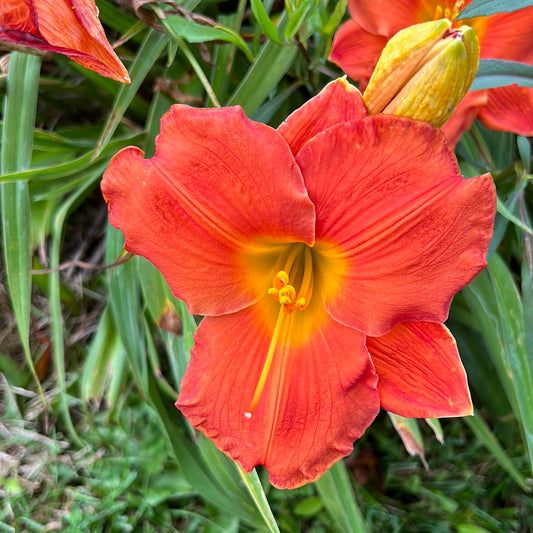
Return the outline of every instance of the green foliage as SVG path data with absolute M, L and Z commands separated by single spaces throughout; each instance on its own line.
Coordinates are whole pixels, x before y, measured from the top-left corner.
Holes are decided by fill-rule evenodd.
M 474 0 L 462 10 L 458 18 L 463 19 L 479 16 L 485 16 L 500 13 L 512 12 L 523 8 L 532 6 L 533 2 L 530 0 Z
M 515 62 L 499 60 L 480 60 L 479 67 L 472 85 L 471 90 L 478 90 L 511 85 L 515 84 L 526 87 L 533 87 L 533 67 L 525 64 Z
M 143 19 L 111 0 L 96 2 L 111 41 L 123 39 L 117 49 L 131 75 L 132 85 L 119 85 L 58 56 L 43 58 L 13 52 L 2 107 L 2 270 L 0 284 L 0 531 L 94 531 L 267 532 L 457 531 L 465 533 L 531 530 L 533 450 L 533 275 L 531 146 L 528 139 L 475 126 L 456 147 L 462 171 L 467 178 L 490 170 L 498 190 L 498 210 L 488 269 L 456 298 L 449 319 L 468 373 L 477 412 L 473 418 L 429 422 L 404 421 L 430 471 L 415 457 L 409 457 L 390 419 L 380 415 L 347 461 L 338 463 L 316 483 L 290 492 L 271 488 L 262 469 L 246 474 L 204 438 L 197 435 L 173 405 L 189 358 L 197 321 L 173 295 L 159 272 L 147 260 L 125 254 L 121 233 L 107 225 L 98 183 L 113 153 L 133 143 L 152 156 L 161 116 L 175 102 L 199 106 L 240 105 L 249 116 L 274 126 L 341 72 L 326 60 L 333 34 L 345 15 L 347 1 L 310 0 L 237 2 L 191 1 L 144 4 Z M 481 62 L 476 88 L 515 83 L 531 86 L 531 68 L 507 62 Z M 476 0 L 464 10 L 492 10 L 494 1 Z M 512 7 L 532 4 L 512 2 Z

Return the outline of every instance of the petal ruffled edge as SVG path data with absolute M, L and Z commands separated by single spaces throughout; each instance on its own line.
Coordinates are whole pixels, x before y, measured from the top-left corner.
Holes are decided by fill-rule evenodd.
M 278 132 L 284 137 L 291 149 L 292 153 L 296 155 L 307 141 L 319 133 L 339 123 L 365 118 L 368 114 L 360 92 L 342 77 L 327 84 L 321 92 L 292 113 L 278 128 Z
M 466 375 L 457 350 L 455 340 L 447 328 L 442 324 L 422 322 L 407 322 L 397 325 L 385 335 L 380 337 L 368 337 L 366 344 L 379 377 L 378 386 L 382 408 L 388 411 L 404 417 L 421 418 L 430 418 L 471 415 L 473 411 Z
M 156 155 L 150 159 L 144 159 L 141 150 L 131 147 L 123 150 L 113 157 L 103 177 L 101 188 L 108 205 L 111 224 L 125 232 L 127 249 L 148 259 L 162 272 L 175 295 L 184 300 L 193 314 L 212 315 L 234 312 L 252 304 L 263 296 L 271 285 L 276 251 L 290 241 L 314 244 L 314 207 L 308 197 L 301 174 L 285 141 L 273 128 L 248 120 L 241 108 L 201 109 L 176 105 L 161 120 L 161 132 L 156 141 Z M 271 270 L 265 275 L 265 269 L 271 263 Z
M 473 279 L 485 266 L 485 256 L 492 233 L 496 202 L 494 185 L 490 174 L 466 180 L 461 176 L 452 150 L 441 131 L 425 123 L 391 115 L 375 115 L 360 121 L 340 124 L 318 135 L 306 144 L 297 157 L 311 199 L 316 205 L 316 242 L 330 243 L 335 255 L 349 264 L 335 294 L 325 295 L 325 305 L 332 317 L 341 323 L 374 336 L 383 335 L 397 323 L 409 320 L 443 322 L 446 318 L 453 295 Z
M 246 416 L 272 337 L 276 310 L 266 312 L 262 303 L 236 314 L 204 319 L 196 334 L 191 361 L 182 382 L 180 396 L 176 404 L 190 422 L 247 471 L 258 465 L 264 465 L 269 472 L 271 484 L 279 488 L 294 488 L 316 480 L 335 462 L 353 451 L 353 441 L 360 437 L 379 412 L 379 397 L 375 387 L 377 379 L 364 344 L 365 336 L 336 323 L 326 315 L 318 328 L 309 327 L 310 335 L 301 345 L 282 346 L 275 354 L 261 399 L 251 417 Z M 306 320 L 307 311 L 293 313 L 294 320 Z

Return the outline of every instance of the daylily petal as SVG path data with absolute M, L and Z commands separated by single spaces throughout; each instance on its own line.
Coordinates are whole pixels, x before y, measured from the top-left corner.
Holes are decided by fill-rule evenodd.
M 482 123 L 491 129 L 501 131 L 507 131 L 526 136 L 533 136 L 533 88 L 520 87 L 516 85 L 501 87 L 488 90 L 488 100 L 486 105 L 480 108 L 478 116 Z
M 332 47 L 328 60 L 338 65 L 346 74 L 359 83 L 359 89 L 364 91 L 376 65 L 380 55 L 387 41 L 386 37 L 365 31 L 355 20 L 349 20 L 341 25 L 334 36 Z
M 264 465 L 269 471 L 271 483 L 280 488 L 293 488 L 315 480 L 336 461 L 351 452 L 353 441 L 360 437 L 379 411 L 379 397 L 375 388 L 377 379 L 364 344 L 364 335 L 336 323 L 324 314 L 317 329 L 308 319 L 308 309 L 302 312 L 296 311 L 290 316 L 296 321 L 292 326 L 296 332 L 301 325 L 310 330 L 306 339 L 281 348 L 276 352 L 260 402 L 250 419 L 243 414 L 247 411 L 262 369 L 272 336 L 276 313 L 275 309 L 265 313 L 265 307 L 276 303 L 268 300 L 233 315 L 203 319 L 196 334 L 191 361 L 184 377 L 177 405 L 191 423 L 247 471 L 258 465 Z
M 232 312 L 251 304 L 264 295 L 271 281 L 276 257 L 275 248 L 267 245 L 273 241 L 280 247 L 285 242 L 297 241 L 312 244 L 314 239 L 314 207 L 307 195 L 300 172 L 284 139 L 273 128 L 248 120 L 240 108 L 200 109 L 176 105 L 161 120 L 161 132 L 156 141 L 156 155 L 146 161 L 138 148 L 126 148 L 113 158 L 103 177 L 102 191 L 109 204 L 110 222 L 124 232 L 127 249 L 152 261 L 163 274 L 176 295 L 186 301 L 191 313 L 209 315 Z M 258 276 L 267 280 L 258 282 Z
M 295 111 L 278 127 L 278 131 L 285 139 L 289 145 L 295 156 L 304 144 L 315 135 L 338 123 L 365 118 L 368 114 L 360 92 L 343 78 L 339 78 L 327 85 L 321 92 Z
M 425 322 L 407 322 L 397 325 L 385 335 L 377 338 L 367 337 L 367 346 L 379 377 L 378 386 L 382 408 L 393 413 L 406 417 L 429 418 L 448 416 L 463 416 L 472 414 L 472 406 L 465 372 L 459 356 L 454 338 L 444 325 Z
M 366 31 L 375 34 L 385 36 L 389 38 L 403 28 L 427 20 L 432 20 L 433 17 L 427 19 L 417 14 L 423 8 L 424 0 L 349 0 L 348 9 L 353 19 Z
M 489 91 L 485 90 L 469 92 L 459 104 L 451 117 L 442 127 L 442 129 L 453 147 L 457 144 L 462 134 L 469 129 L 475 120 L 481 108 L 487 104 Z
M 38 31 L 35 25 L 32 15 L 30 7 L 24 0 L 4 0 L 0 5 L 0 30 L 2 33 L 8 29 L 15 31 L 26 32 L 34 32 Z
M 330 243 L 338 256 L 349 264 L 336 293 L 323 295 L 329 314 L 338 321 L 373 336 L 383 335 L 396 323 L 408 320 L 443 322 L 446 318 L 452 297 L 485 266 L 485 256 L 492 232 L 495 203 L 494 187 L 490 174 L 467 180 L 461 178 L 453 152 L 441 131 L 425 123 L 388 115 L 375 115 L 360 121 L 340 124 L 316 136 L 304 146 L 297 156 L 310 197 L 316 208 L 316 240 Z
M 93 0 L 2 0 L 0 7 L 0 40 L 45 51 L 64 54 L 83 66 L 100 74 L 124 83 L 129 81 L 129 75 L 108 42 L 98 17 L 98 11 Z
M 480 57 L 487 59 L 499 59 L 533 64 L 533 33 L 531 29 L 533 26 L 533 7 L 528 7 L 509 13 L 498 14 L 488 17 L 475 19 L 483 21 L 482 25 L 483 35 L 480 35 Z

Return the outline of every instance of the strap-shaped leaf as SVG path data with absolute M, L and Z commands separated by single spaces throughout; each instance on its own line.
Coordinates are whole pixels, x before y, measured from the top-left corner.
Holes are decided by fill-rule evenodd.
M 525 87 L 533 87 L 533 66 L 516 62 L 500 60 L 481 60 L 479 66 L 476 76 L 471 86 L 471 90 L 487 89 L 515 84 Z
M 533 6 L 533 2 L 530 0 L 474 0 L 460 12 L 456 19 L 463 19 L 481 16 L 487 16 L 498 13 L 512 12 L 526 7 Z
M 206 26 L 184 18 L 179 16 L 168 16 L 165 20 L 166 25 L 172 29 L 175 34 L 184 39 L 190 43 L 199 43 L 217 40 L 226 41 L 235 44 L 245 55 L 250 62 L 254 59 L 247 45 L 239 35 L 230 29 L 223 26 Z

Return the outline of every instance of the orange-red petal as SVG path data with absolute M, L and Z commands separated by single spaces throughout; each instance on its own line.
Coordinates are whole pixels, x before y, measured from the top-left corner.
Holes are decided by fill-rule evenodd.
M 489 91 L 485 90 L 469 92 L 459 104 L 451 117 L 441 128 L 450 142 L 454 146 L 457 144 L 462 134 L 470 128 L 477 117 L 480 110 L 487 104 Z
M 64 54 L 83 66 L 100 74 L 124 83 L 129 81 L 129 75 L 108 42 L 98 17 L 98 12 L 94 0 L 2 0 L 0 7 L 0 40 L 40 50 Z
M 198 109 L 179 105 L 172 108 L 161 120 L 161 132 L 156 141 L 156 155 L 150 159 L 143 159 L 141 150 L 131 147 L 119 152 L 112 160 L 103 177 L 102 191 L 109 204 L 110 222 L 124 232 L 127 249 L 152 261 L 163 274 L 176 295 L 186 301 L 192 313 L 206 315 L 233 312 L 251 304 L 264 295 L 269 286 L 255 283 L 257 279 L 253 267 L 271 252 L 269 245 L 297 241 L 312 244 L 314 239 L 314 207 L 307 195 L 300 172 L 285 141 L 273 128 L 248 120 L 240 108 Z
M 431 418 L 447 416 L 463 416 L 472 414 L 472 406 L 465 372 L 459 356 L 454 338 L 445 326 L 436 323 L 418 322 L 407 322 L 397 325 L 385 335 L 377 338 L 367 337 L 367 346 L 379 378 L 378 385 L 382 408 L 393 413 L 406 417 L 423 418 Z
M 479 109 L 478 117 L 484 125 L 494 130 L 503 131 L 507 131 L 526 136 L 533 136 L 533 88 L 520 87 L 516 85 L 502 87 L 491 89 L 487 91 L 487 104 Z
M 533 33 L 531 29 L 533 25 L 533 7 L 528 7 L 509 13 L 498 14 L 488 17 L 475 19 L 481 21 L 483 33 L 480 37 L 480 57 L 484 59 L 499 59 L 533 64 Z
M 333 244 L 339 258 L 349 263 L 336 294 L 324 295 L 327 308 L 333 319 L 373 336 L 384 335 L 394 324 L 408 320 L 441 322 L 446 319 L 452 296 L 470 281 L 485 265 L 485 256 L 492 233 L 496 202 L 493 182 L 489 174 L 468 180 L 461 178 L 453 152 L 441 131 L 423 122 L 387 115 L 376 115 L 357 122 L 340 124 L 314 137 L 302 149 L 297 157 L 310 197 L 316 208 L 316 240 Z
M 303 146 L 312 137 L 338 123 L 365 118 L 368 114 L 360 92 L 343 78 L 340 78 L 331 82 L 317 95 L 309 100 L 302 106 L 295 111 L 278 127 L 278 132 L 285 138 L 295 156 Z
M 432 20 L 433 17 L 427 19 L 426 11 L 431 11 L 431 7 L 425 8 L 425 4 L 432 3 L 422 0 L 349 0 L 348 8 L 353 20 L 355 20 L 365 31 L 375 34 L 385 36 L 389 38 L 401 29 L 414 24 L 428 20 Z
M 184 377 L 177 405 L 191 423 L 247 471 L 258 465 L 264 465 L 269 472 L 271 483 L 280 488 L 293 488 L 315 480 L 336 461 L 351 452 L 353 441 L 361 436 L 379 412 L 379 397 L 375 388 L 377 379 L 366 350 L 362 334 L 338 324 L 326 316 L 317 328 L 310 327 L 311 333 L 303 343 L 285 347 L 276 352 L 260 402 L 250 419 L 245 416 L 261 372 L 272 335 L 276 312 L 265 312 L 265 301 L 236 314 L 204 319 L 196 334 L 191 361 Z M 306 311 L 292 313 L 295 320 L 306 320 Z
M 328 58 L 331 62 L 336 63 L 346 74 L 359 83 L 360 90 L 364 90 L 369 80 L 376 65 L 380 55 L 387 41 L 386 37 L 365 31 L 355 20 L 349 20 L 341 25 L 335 34 L 330 54 Z

